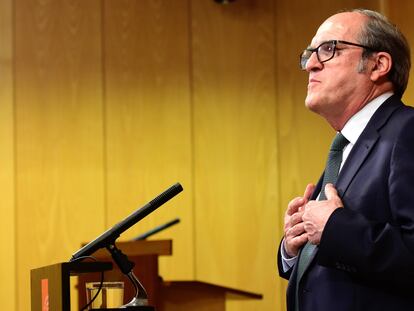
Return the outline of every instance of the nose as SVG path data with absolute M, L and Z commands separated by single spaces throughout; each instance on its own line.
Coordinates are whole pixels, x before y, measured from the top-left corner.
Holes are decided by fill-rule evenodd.
M 317 55 L 316 52 L 312 53 L 306 64 L 305 70 L 308 72 L 309 72 L 316 69 L 322 69 L 323 65 L 319 60 L 318 61 Z

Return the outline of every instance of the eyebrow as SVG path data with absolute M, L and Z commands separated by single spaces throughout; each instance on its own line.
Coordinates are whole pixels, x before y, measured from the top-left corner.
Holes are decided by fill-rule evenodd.
M 342 40 L 334 39 L 331 39 L 322 41 L 318 44 L 317 44 L 315 48 L 319 46 L 324 43 L 335 41 L 340 41 Z M 315 49 L 311 46 L 313 45 L 308 45 L 306 49 Z

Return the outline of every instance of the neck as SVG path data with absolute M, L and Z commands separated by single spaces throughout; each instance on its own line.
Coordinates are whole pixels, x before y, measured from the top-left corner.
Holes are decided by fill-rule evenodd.
M 329 116 L 323 116 L 331 126 L 331 127 L 337 131 L 341 131 L 350 118 L 360 111 L 362 109 L 370 102 L 374 99 L 383 94 L 387 92 L 393 91 L 392 87 L 376 88 L 371 91 L 373 92 L 368 93 L 362 100 L 352 103 L 346 106 L 343 111 L 337 113 L 337 114 Z

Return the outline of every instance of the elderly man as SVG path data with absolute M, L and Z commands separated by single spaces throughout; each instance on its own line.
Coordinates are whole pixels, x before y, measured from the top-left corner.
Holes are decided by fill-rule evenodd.
M 313 311 L 369 311 L 414 310 L 414 109 L 406 106 L 400 100 L 407 85 L 410 66 L 410 52 L 406 40 L 396 27 L 379 13 L 367 10 L 352 10 L 331 16 L 319 28 L 310 45 L 301 55 L 300 66 L 309 73 L 308 91 L 305 103 L 310 110 L 324 117 L 337 133 L 331 147 L 324 173 L 317 185 L 309 184 L 306 188 L 303 196 L 293 199 L 288 205 L 285 217 L 284 237 L 279 249 L 278 264 L 280 275 L 289 280 L 287 295 L 288 310 Z

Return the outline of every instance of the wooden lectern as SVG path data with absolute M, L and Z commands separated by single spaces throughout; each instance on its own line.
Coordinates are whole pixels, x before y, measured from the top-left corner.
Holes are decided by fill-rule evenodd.
M 227 299 L 262 299 L 262 295 L 208 283 L 199 281 L 171 281 L 169 282 L 163 282 L 162 286 L 161 305 L 159 311 L 225 311 Z
M 69 262 L 65 263 L 60 263 L 31 270 L 31 310 L 34 311 L 56 310 L 63 311 L 70 311 L 70 277 L 87 273 L 107 271 L 112 270 L 112 263 L 108 262 Z
M 208 283 L 197 280 L 187 281 L 163 281 L 158 272 L 158 255 L 172 255 L 172 240 L 154 240 L 148 241 L 142 240 L 130 242 L 117 242 L 117 247 L 135 263 L 134 272 L 147 291 L 150 305 L 155 306 L 157 311 L 224 311 L 226 299 L 262 299 L 262 295 L 258 294 Z M 44 299 L 49 298 L 49 310 L 70 311 L 70 295 L 69 276 L 74 275 L 78 276 L 78 287 L 79 309 L 86 304 L 85 289 L 85 282 L 100 280 L 100 274 L 95 272 L 105 271 L 105 281 L 124 281 L 125 286 L 124 303 L 128 302 L 135 294 L 134 290 L 130 282 L 119 270 L 116 266 L 111 270 L 112 266 L 110 254 L 105 249 L 101 249 L 92 255 L 104 263 L 79 262 L 81 263 L 72 262 L 58 264 L 32 270 L 31 274 L 32 296 L 32 311 L 45 311 L 41 307 L 45 305 Z
M 155 306 L 158 311 L 160 298 L 159 298 L 162 281 L 159 276 L 158 270 L 158 256 L 172 255 L 172 240 L 153 240 L 149 241 L 143 240 L 139 241 L 119 242 L 115 243 L 119 249 L 127 256 L 129 260 L 135 263 L 134 272 L 147 291 L 150 305 Z M 135 291 L 129 279 L 121 273 L 115 263 L 114 268 L 111 272 L 105 272 L 105 280 L 110 281 L 124 281 L 124 303 L 126 303 L 134 296 Z M 99 275 L 95 274 L 84 274 L 79 276 L 78 288 L 79 296 L 79 307 L 86 305 L 85 288 L 85 282 L 95 281 L 99 281 Z M 104 249 L 100 249 L 92 255 L 100 261 L 113 261 L 108 251 Z
M 122 242 L 118 242 L 117 246 L 129 259 L 135 263 L 134 272 L 140 280 L 147 291 L 150 305 L 155 306 L 157 311 L 185 311 L 190 310 L 205 311 L 224 311 L 226 299 L 262 299 L 262 295 L 208 283 L 196 280 L 188 281 L 163 281 L 158 272 L 158 256 L 172 254 L 172 240 L 138 240 L 140 241 Z M 119 270 L 115 267 L 108 277 L 112 281 L 124 280 L 125 284 L 125 303 L 133 296 L 133 289 L 126 278 L 123 277 Z M 101 260 L 110 261 L 110 255 L 106 250 L 102 249 L 93 255 Z M 88 276 L 83 274 L 80 278 L 79 287 L 81 292 L 84 287 L 82 279 Z M 80 305 L 84 305 L 85 301 L 80 292 Z

